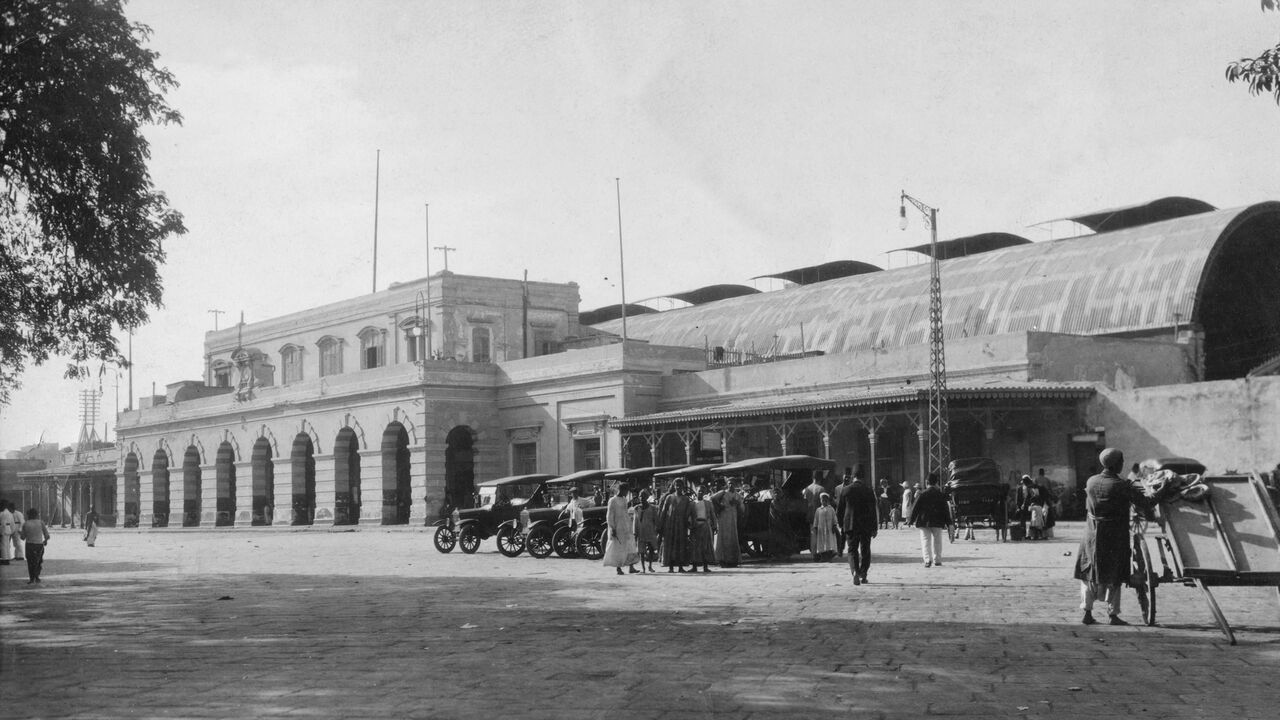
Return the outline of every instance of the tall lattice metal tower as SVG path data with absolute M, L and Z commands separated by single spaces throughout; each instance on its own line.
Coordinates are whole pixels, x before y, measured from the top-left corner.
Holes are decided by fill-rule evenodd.
M 80 415 L 82 425 L 76 451 L 78 456 L 83 453 L 93 449 L 94 443 L 98 441 L 96 427 L 100 404 L 100 392 L 95 390 L 85 389 L 80 391 L 80 400 L 81 404 Z
M 929 311 L 930 333 L 930 365 L 931 381 L 928 400 L 929 456 L 928 470 L 942 477 L 949 462 L 949 426 L 947 400 L 945 350 L 942 316 L 942 297 L 937 239 L 937 210 L 902 192 L 900 202 L 900 221 L 902 228 L 906 229 L 907 221 L 905 205 L 908 201 L 924 215 L 931 231 L 930 255 L 930 302 Z

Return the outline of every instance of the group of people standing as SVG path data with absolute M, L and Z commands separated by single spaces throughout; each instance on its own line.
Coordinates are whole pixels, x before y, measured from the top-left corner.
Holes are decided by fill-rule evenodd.
M 710 572 L 711 563 L 723 568 L 737 567 L 741 561 L 739 527 L 747 502 L 735 479 L 721 478 L 712 483 L 693 484 L 679 477 L 659 499 L 646 487 L 634 499 L 627 483 L 619 483 L 607 507 L 608 538 L 602 564 L 615 568 L 616 574 L 654 572 L 654 557 L 669 573 Z M 853 584 L 867 583 L 871 559 L 871 542 L 880 529 L 896 528 L 905 521 L 919 529 L 925 567 L 942 565 L 942 532 L 953 524 L 950 508 L 936 474 L 930 476 L 924 492 L 883 481 L 877 491 L 865 482 L 860 468 L 847 468 L 842 483 L 828 488 L 818 475 L 802 493 L 805 520 L 809 529 L 809 547 L 816 561 L 827 561 L 844 554 L 847 543 Z M 779 487 L 764 490 L 770 500 L 770 532 L 782 549 L 794 548 L 794 538 L 785 518 L 792 500 L 783 496 Z
M 708 484 L 692 485 L 681 478 L 675 480 L 668 491 L 654 504 L 653 491 L 644 488 L 633 501 L 628 483 L 619 483 L 608 505 L 606 520 L 609 531 L 603 562 L 621 575 L 625 565 L 630 573 L 655 572 L 652 560 L 656 557 L 669 573 L 710 572 L 712 562 L 724 568 L 737 567 L 740 562 L 738 523 L 745 499 L 730 482 L 722 479 L 714 489 Z
M 25 515 L 9 501 L 0 501 L 0 565 L 9 565 L 13 559 L 26 561 L 29 577 L 28 584 L 41 582 L 40 577 L 43 566 L 44 548 L 49 539 L 49 533 L 35 508 L 28 509 Z

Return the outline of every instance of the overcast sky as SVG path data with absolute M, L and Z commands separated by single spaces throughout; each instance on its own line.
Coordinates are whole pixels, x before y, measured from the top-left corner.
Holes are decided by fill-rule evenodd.
M 904 264 L 885 252 L 929 240 L 916 215 L 906 233 L 897 228 L 900 189 L 938 207 L 942 239 L 995 230 L 1049 240 L 1041 221 L 1171 195 L 1195 196 L 1223 208 L 1279 198 L 1280 108 L 1222 77 L 1228 61 L 1256 54 L 1280 39 L 1280 13 L 1261 14 L 1257 0 L 1179 2 L 579 2 L 332 2 L 132 0 L 125 13 L 154 30 L 150 45 L 182 84 L 168 99 L 186 118 L 182 127 L 151 128 L 153 179 L 185 216 L 189 234 L 166 243 L 165 304 L 134 337 L 134 396 L 203 374 L 202 341 L 221 309 L 220 325 L 257 321 L 371 291 L 375 155 L 382 150 L 377 287 L 427 274 L 424 204 L 430 203 L 430 244 L 455 246 L 448 268 L 461 273 L 579 283 L 584 310 L 618 301 L 618 231 L 614 178 L 620 178 L 628 299 L 634 300 L 837 259 Z M 67 445 L 78 437 L 78 384 L 61 380 L 62 362 L 29 370 L 10 407 L 0 410 L 0 449 L 11 450 L 43 437 Z M 115 377 L 102 381 L 104 416 L 114 438 Z M 119 407 L 127 406 L 127 377 L 120 376 Z

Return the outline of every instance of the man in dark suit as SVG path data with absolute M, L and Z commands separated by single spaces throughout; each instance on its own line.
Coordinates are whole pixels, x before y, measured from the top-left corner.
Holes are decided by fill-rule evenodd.
M 871 561 L 870 547 L 871 539 L 877 535 L 879 524 L 876 493 L 862 480 L 860 472 L 855 472 L 851 482 L 843 488 L 838 503 L 837 515 L 840 519 L 840 525 L 849 547 L 849 563 L 855 586 L 867 582 L 867 574 Z
M 854 475 L 854 471 L 851 467 L 846 467 L 840 484 L 835 486 L 831 493 L 833 501 L 837 508 L 837 521 L 842 522 L 841 518 L 842 498 L 843 494 L 851 484 Z M 842 530 L 837 537 L 837 556 L 844 555 L 846 539 Z M 861 466 L 859 464 L 857 472 L 860 476 L 861 473 Z

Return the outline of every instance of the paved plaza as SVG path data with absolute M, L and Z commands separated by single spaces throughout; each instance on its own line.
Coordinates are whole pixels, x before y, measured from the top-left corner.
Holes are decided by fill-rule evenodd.
M 1053 541 L 996 544 L 989 533 L 948 546 L 943 568 L 922 567 L 913 530 L 882 531 L 868 585 L 854 587 L 845 565 L 801 562 L 759 564 L 707 574 L 614 576 L 612 570 L 587 561 L 501 557 L 488 540 L 477 555 L 438 554 L 423 528 L 169 530 L 161 532 L 105 529 L 95 549 L 84 546 L 76 530 L 54 530 L 41 585 L 28 586 L 23 565 L 0 568 L 0 691 L 8 718 L 168 718 L 345 717 L 420 718 L 818 718 L 1020 717 L 1275 718 L 1280 704 L 1280 609 L 1274 589 L 1228 588 L 1218 593 L 1240 643 L 1229 647 L 1196 589 L 1165 585 L 1159 589 L 1161 627 L 1082 627 L 1070 570 L 1082 526 L 1066 523 Z M 1125 615 L 1137 623 L 1139 608 L 1129 592 Z

